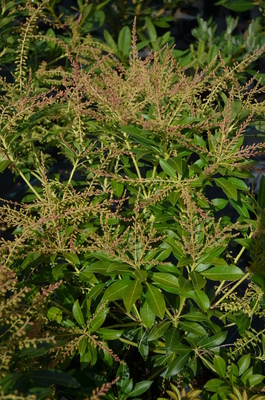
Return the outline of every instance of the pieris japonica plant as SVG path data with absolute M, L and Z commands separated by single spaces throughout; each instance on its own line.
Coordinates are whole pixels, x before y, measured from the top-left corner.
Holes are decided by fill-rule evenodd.
M 22 25 L 12 82 L 1 79 L 0 116 L 0 171 L 8 169 L 27 186 L 27 192 L 21 202 L 1 199 L 0 217 L 2 226 L 12 231 L 12 239 L 2 238 L 0 249 L 1 265 L 0 348 L 1 398 L 52 399 L 128 399 L 186 398 L 223 399 L 262 399 L 265 332 L 261 322 L 265 315 L 264 237 L 265 179 L 261 180 L 258 198 L 254 196 L 243 179 L 252 177 L 250 170 L 255 167 L 254 156 L 263 154 L 265 144 L 244 145 L 244 135 L 248 126 L 264 119 L 265 103 L 257 100 L 265 89 L 253 78 L 242 86 L 236 76 L 265 51 L 262 47 L 230 68 L 219 55 L 203 70 L 191 75 L 189 67 L 181 67 L 167 46 L 143 60 L 139 58 L 136 45 L 136 29 L 134 24 L 131 43 L 124 35 L 122 46 L 130 49 L 126 66 L 90 37 L 81 39 L 76 18 L 68 21 L 75 35 L 72 41 L 49 37 L 36 30 L 43 6 L 27 3 L 28 16 Z M 30 68 L 31 46 L 48 41 L 67 55 L 67 65 L 48 64 L 40 59 L 35 73 Z

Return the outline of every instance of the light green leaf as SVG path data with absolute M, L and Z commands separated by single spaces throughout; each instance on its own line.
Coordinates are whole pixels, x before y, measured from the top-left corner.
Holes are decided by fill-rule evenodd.
M 181 322 L 180 325 L 182 329 L 183 330 L 191 333 L 194 335 L 198 336 L 202 336 L 207 335 L 207 333 L 203 327 L 199 324 L 194 322 Z
M 163 286 L 163 289 L 169 292 L 177 294 L 179 293 L 179 285 L 178 278 L 174 276 L 175 275 L 168 273 L 164 273 L 160 272 L 158 273 L 153 273 L 151 277 L 154 282 L 159 284 L 159 285 Z
M 239 372 L 239 376 L 241 376 L 249 367 L 251 361 L 251 357 L 250 354 L 246 354 L 241 357 L 237 364 L 238 366 Z
M 163 319 L 166 307 L 164 298 L 162 293 L 156 288 L 152 285 L 147 283 L 147 288 L 146 299 L 151 310 L 162 319 Z
M 216 281 L 220 280 L 233 281 L 241 278 L 244 274 L 241 270 L 241 269 L 233 265 L 230 265 L 226 267 L 219 266 L 213 267 L 204 271 L 200 273 L 207 278 L 207 279 Z
M 85 352 L 87 347 L 88 342 L 87 337 L 82 337 L 78 345 L 78 350 L 80 354 L 81 357 Z
M 59 308 L 55 307 L 51 307 L 48 311 L 47 315 L 49 320 L 52 321 L 57 321 L 55 322 L 60 323 L 62 321 L 63 315 L 62 311 Z
M 0 173 L 3 172 L 10 163 L 10 162 L 7 158 L 3 153 L 0 153 Z
M 155 319 L 155 314 L 150 307 L 147 301 L 146 300 L 140 309 L 140 315 L 143 322 L 145 326 L 151 329 L 154 323 Z
M 128 280 L 122 279 L 124 280 L 119 280 L 113 283 L 108 287 L 103 296 L 102 301 L 103 302 L 108 301 L 112 301 L 120 299 L 124 298 L 123 297 L 124 291 L 127 286 L 128 286 L 129 282 Z
M 106 340 L 115 340 L 119 338 L 122 335 L 123 331 L 124 330 L 117 330 L 105 328 L 100 328 L 98 331 L 99 334 L 102 335 L 103 339 Z
M 162 159 L 160 159 L 159 162 L 161 167 L 167 174 L 168 175 L 172 178 L 176 178 L 176 174 L 175 171 L 169 164 L 166 160 Z
M 84 321 L 84 317 L 80 307 L 78 299 L 74 302 L 73 309 L 72 308 L 73 315 L 78 324 L 82 327 L 84 327 L 85 323 Z
M 129 27 L 128 26 L 124 26 L 120 32 L 118 38 L 118 47 L 121 52 L 122 52 L 123 56 L 128 56 L 131 43 L 131 32 Z
M 195 291 L 195 300 L 202 311 L 205 312 L 209 309 L 210 305 L 210 303 L 209 299 L 207 295 L 204 291 L 200 290 L 196 290 L 198 291 Z
M 97 285 L 92 288 L 89 293 L 88 298 L 88 299 L 92 299 L 95 300 L 102 291 L 105 286 L 105 283 L 101 283 Z
M 126 309 L 128 313 L 130 312 L 133 305 L 137 299 L 141 296 L 142 292 L 142 286 L 139 280 L 135 280 L 135 281 L 129 284 L 124 292 L 123 297 L 123 301 Z
M 145 21 L 146 24 L 149 37 L 152 42 L 155 42 L 157 38 L 157 34 L 156 29 L 154 25 L 149 17 L 147 17 L 146 16 Z
M 227 203 L 228 205 L 228 200 L 220 198 L 214 198 L 216 199 L 212 199 L 211 201 L 216 208 L 217 210 L 221 210 L 226 207 Z
M 237 190 L 235 186 L 225 178 L 215 178 L 214 180 L 217 186 L 221 188 L 226 195 L 230 198 L 237 200 Z
M 214 392 L 218 392 L 220 388 L 226 386 L 225 382 L 223 380 L 217 379 L 212 379 L 208 381 L 204 387 L 206 389 L 209 391 Z
M 109 311 L 109 308 L 104 308 L 98 312 L 95 317 L 91 320 L 89 324 L 89 328 L 90 332 L 92 332 L 96 331 L 101 327 L 104 322 Z
M 215 355 L 214 358 L 214 365 L 216 372 L 221 378 L 225 378 L 226 374 L 226 363 L 224 359 L 218 355 Z
M 79 264 L 79 261 L 80 263 L 78 256 L 74 253 L 70 253 L 71 252 L 67 253 L 63 253 L 64 258 L 71 264 L 76 265 L 74 264 Z
M 114 192 L 114 194 L 118 197 L 120 197 L 122 194 L 124 189 L 124 185 L 121 183 L 116 181 L 116 179 L 113 179 L 111 182 L 111 186 Z
M 155 340 L 162 336 L 167 330 L 172 323 L 171 321 L 164 321 L 154 327 L 149 335 L 147 340 L 150 341 Z

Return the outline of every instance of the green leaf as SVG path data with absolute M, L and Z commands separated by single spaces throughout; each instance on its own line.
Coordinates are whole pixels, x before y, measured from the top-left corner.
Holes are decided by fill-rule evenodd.
M 84 321 L 84 317 L 80 307 L 78 299 L 74 302 L 73 309 L 72 308 L 73 315 L 75 319 L 80 326 L 84 328 L 85 323 Z
M 259 187 L 258 197 L 257 200 L 259 205 L 263 210 L 265 207 L 265 176 L 262 175 L 260 180 Z
M 207 333 L 203 327 L 199 324 L 194 322 L 181 322 L 180 325 L 183 331 L 186 331 L 191 333 L 194 335 L 198 336 L 202 336 L 207 335 Z
M 162 159 L 160 159 L 159 162 L 161 167 L 167 174 L 168 175 L 172 178 L 176 178 L 176 174 L 174 169 L 170 166 L 166 160 Z
M 93 332 L 98 330 L 103 324 L 109 311 L 109 308 L 104 308 L 98 312 L 94 318 L 90 320 L 89 327 L 90 332 Z
M 49 320 L 52 321 L 57 321 L 55 322 L 60 323 L 62 320 L 63 316 L 62 312 L 59 308 L 55 307 L 51 307 L 48 311 L 47 315 Z
M 156 29 L 154 25 L 149 17 L 147 17 L 146 16 L 145 21 L 146 24 L 149 37 L 152 42 L 155 42 L 157 38 L 157 34 Z
M 166 333 L 165 338 L 165 342 L 166 354 L 169 354 L 176 351 L 175 350 L 176 346 L 180 345 L 180 335 L 177 329 L 175 328 L 170 328 Z
M 255 374 L 251 376 L 247 381 L 249 387 L 257 386 L 259 384 L 263 381 L 265 377 L 263 375 L 259 374 Z
M 248 187 L 244 181 L 240 179 L 236 178 L 229 177 L 228 179 L 228 183 L 229 182 L 237 188 L 237 189 L 242 190 L 248 191 L 249 190 Z
M 218 392 L 221 387 L 226 386 L 225 382 L 219 379 L 212 379 L 208 381 L 204 387 L 206 389 L 209 391 L 214 392 Z
M 82 338 L 79 343 L 78 346 L 78 350 L 80 354 L 81 357 L 85 352 L 87 347 L 88 342 L 87 337 L 82 337 Z
M 136 397 L 142 394 L 147 391 L 150 387 L 152 385 L 153 381 L 141 381 L 143 382 L 139 382 L 135 385 L 133 390 L 127 396 L 128 398 L 132 397 Z
M 104 30 L 104 37 L 106 42 L 110 48 L 114 50 L 115 53 L 117 53 L 118 49 L 116 44 L 113 38 L 107 30 Z
M 122 279 L 124 280 L 119 280 L 110 285 L 105 292 L 102 299 L 102 302 L 108 301 L 112 301 L 120 299 L 124 298 L 123 297 L 124 291 L 127 286 L 128 286 L 129 282 L 128 280 Z
M 218 355 L 215 355 L 214 358 L 214 365 L 216 372 L 221 378 L 225 378 L 226 374 L 226 363 L 224 359 Z
M 222 4 L 222 5 L 230 10 L 237 12 L 244 12 L 252 9 L 254 6 L 253 2 L 245 0 L 234 0 L 231 2 L 223 2 L 223 1 L 215 3 L 215 5 Z
M 31 375 L 31 379 L 38 384 L 42 386 L 59 385 L 66 387 L 73 388 L 77 388 L 81 387 L 77 380 L 67 373 L 57 369 L 50 369 L 46 370 L 40 370 L 34 371 Z
M 172 323 L 170 322 L 172 321 L 164 321 L 154 327 L 149 335 L 147 340 L 150 341 L 155 340 L 162 336 L 167 330 Z
M 89 293 L 88 298 L 88 299 L 92 299 L 95 300 L 102 291 L 105 286 L 105 283 L 101 283 L 97 285 L 92 288 Z
M 133 305 L 140 296 L 141 296 L 142 292 L 142 286 L 139 280 L 135 280 L 135 281 L 129 284 L 124 292 L 123 297 L 123 301 L 126 309 L 128 313 L 130 312 Z
M 239 376 L 241 376 L 249 367 L 251 360 L 251 358 L 250 354 L 246 354 L 241 357 L 237 364 L 239 371 Z
M 207 337 L 204 341 L 200 343 L 200 346 L 207 349 L 210 348 L 214 348 L 220 346 L 225 340 L 227 336 L 228 332 L 226 331 L 222 332 L 221 332 L 209 338 Z
M 86 271 L 88 271 L 94 273 L 100 273 L 100 274 L 109 276 L 110 274 L 108 270 L 108 269 L 111 264 L 111 262 L 107 261 L 106 262 L 102 261 L 98 261 L 86 267 Z
M 118 38 L 118 47 L 121 52 L 122 52 L 123 56 L 128 56 L 130 48 L 131 42 L 131 32 L 129 27 L 128 26 L 124 26 L 120 32 Z
M 147 301 L 146 300 L 140 309 L 140 315 L 143 322 L 145 326 L 151 329 L 154 323 L 155 319 L 155 314 L 152 310 Z
M 240 279 L 244 274 L 241 270 L 241 269 L 233 265 L 230 265 L 226 267 L 219 266 L 213 267 L 204 271 L 200 273 L 207 278 L 207 279 L 215 281 L 221 280 L 232 281 Z
M 152 280 L 156 283 L 162 286 L 160 287 L 171 293 L 179 294 L 179 285 L 178 278 L 174 276 L 175 275 L 168 273 L 164 273 L 160 272 L 158 273 L 153 273 L 151 276 Z
M 180 197 L 180 193 L 178 191 L 174 191 L 170 193 L 169 196 L 169 200 L 173 207 L 174 207 L 177 202 L 178 198 Z
M 122 335 L 123 331 L 124 330 L 117 330 L 105 328 L 100 328 L 98 331 L 98 332 L 101 336 L 102 334 L 103 340 L 115 340 L 119 338 Z
M 120 197 L 122 194 L 124 189 L 124 185 L 123 184 L 118 182 L 114 179 L 111 182 L 111 186 L 113 190 L 115 195 L 118 197 Z
M 182 354 L 173 360 L 173 361 L 170 365 L 167 371 L 166 376 L 168 378 L 172 377 L 172 376 L 176 375 L 182 370 L 186 363 L 189 357 L 189 354 Z
M 196 271 L 192 271 L 190 274 L 190 275 L 193 285 L 195 291 L 204 288 L 206 284 L 206 280 L 197 272 Z
M 71 252 L 67 253 L 63 253 L 64 258 L 71 264 L 76 265 L 74 264 L 79 264 L 79 261 L 80 263 L 78 256 L 74 253 L 70 253 Z
M 217 210 L 221 210 L 226 207 L 227 203 L 228 205 L 228 200 L 220 198 L 214 198 L 216 199 L 212 199 L 211 201 L 213 204 L 217 209 Z
M 3 172 L 10 163 L 10 162 L 4 154 L 5 153 L 0 153 L 0 173 Z
M 155 315 L 157 315 L 162 319 L 163 319 L 166 307 L 164 298 L 162 293 L 156 288 L 150 284 L 146 283 L 147 287 L 146 299 L 149 306 Z
M 209 309 L 210 305 L 210 303 L 209 299 L 207 295 L 204 291 L 200 290 L 196 291 L 195 292 L 195 300 L 202 311 L 205 312 Z
M 235 186 L 225 178 L 215 178 L 214 180 L 217 186 L 221 188 L 226 195 L 230 198 L 237 200 L 237 190 Z

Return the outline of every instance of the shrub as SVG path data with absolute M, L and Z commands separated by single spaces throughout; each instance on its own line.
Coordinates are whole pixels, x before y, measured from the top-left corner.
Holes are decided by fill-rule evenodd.
M 98 398 L 104 395 L 106 399 L 153 398 L 167 394 L 175 399 L 201 395 L 206 399 L 240 398 L 240 392 L 253 396 L 261 390 L 263 381 L 264 331 L 257 328 L 256 321 L 264 316 L 264 234 L 265 180 L 262 179 L 257 200 L 244 182 L 254 165 L 253 157 L 263 153 L 264 143 L 244 146 L 244 132 L 250 123 L 263 121 L 264 103 L 255 100 L 264 90 L 253 78 L 243 86 L 236 76 L 264 51 L 264 46 L 230 68 L 220 55 L 203 70 L 190 75 L 188 67 L 181 67 L 166 47 L 143 60 L 138 57 L 134 24 L 128 68 L 88 37 L 84 40 L 75 29 L 79 21 L 69 21 L 76 36 L 67 45 L 56 37 L 47 39 L 66 54 L 69 62 L 64 66 L 53 66 L 43 62 L 32 72 L 27 58 L 34 43 L 46 43 L 47 36 L 35 32 L 43 8 L 29 3 L 26 10 L 30 14 L 21 28 L 13 82 L 9 83 L 1 78 L 1 172 L 8 168 L 25 182 L 28 192 L 20 204 L 3 199 L 0 211 L 1 223 L 13 232 L 13 240 L 1 240 L 1 387 L 3 398 L 19 398 L 16 391 L 26 398 L 53 399 L 64 397 L 70 399 Z M 247 248 L 251 257 L 245 271 L 239 265 Z M 185 388 L 189 385 L 194 389 L 189 396 Z

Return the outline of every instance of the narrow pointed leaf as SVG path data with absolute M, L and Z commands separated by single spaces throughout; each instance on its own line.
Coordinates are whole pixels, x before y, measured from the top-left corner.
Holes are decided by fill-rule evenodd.
M 163 319 L 166 307 L 165 302 L 163 295 L 158 289 L 153 286 L 149 284 L 147 284 L 147 288 L 148 288 L 146 295 L 146 299 L 152 311 L 162 319 Z
M 152 310 L 147 301 L 145 301 L 140 310 L 140 315 L 143 322 L 145 326 L 151 329 L 154 323 L 155 319 L 155 314 Z
M 237 189 L 234 185 L 234 184 L 228 181 L 227 179 L 223 178 L 216 178 L 214 180 L 217 186 L 221 188 L 226 195 L 230 198 L 237 200 Z
M 129 282 L 128 280 L 122 279 L 124 280 L 119 280 L 110 285 L 105 292 L 102 299 L 102 302 L 107 301 L 112 301 L 120 299 L 124 298 L 123 297 L 124 291 L 127 286 L 128 286 Z
M 189 357 L 189 354 L 183 354 L 174 359 L 174 360 L 170 365 L 166 374 L 166 377 L 169 378 L 177 374 L 182 370 L 186 363 Z
M 78 324 L 82 327 L 84 327 L 85 323 L 84 321 L 84 317 L 80 307 L 79 302 L 80 301 L 76 300 L 73 306 L 73 310 L 72 308 L 73 315 Z
M 205 277 L 210 280 L 224 280 L 231 281 L 236 280 L 241 278 L 244 274 L 241 270 L 241 269 L 233 265 L 232 265 L 225 267 L 219 266 L 213 267 L 202 272 L 200 273 Z
M 224 359 L 218 355 L 215 355 L 214 358 L 214 365 L 216 372 L 221 378 L 225 378 L 226 374 L 226 363 Z
M 142 286 L 139 280 L 135 280 L 135 281 L 129 284 L 124 292 L 123 297 L 123 301 L 125 306 L 128 313 L 130 312 L 133 305 L 140 296 L 141 296 L 142 292 Z
M 151 332 L 147 340 L 150 341 L 155 340 L 162 336 L 167 330 L 172 323 L 171 321 L 163 321 L 163 322 L 155 326 Z

